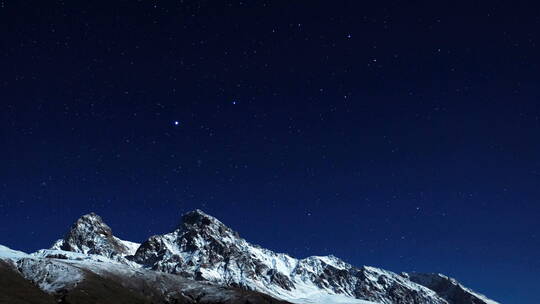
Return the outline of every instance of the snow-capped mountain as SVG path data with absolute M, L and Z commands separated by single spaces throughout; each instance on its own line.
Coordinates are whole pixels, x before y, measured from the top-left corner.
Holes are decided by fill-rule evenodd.
M 50 249 L 105 256 L 103 257 L 124 261 L 126 256 L 134 254 L 140 244 L 122 240 L 114 236 L 110 227 L 103 222 L 102 218 L 94 213 L 90 213 L 79 218 L 72 226 L 68 233 L 61 239 L 56 241 Z
M 151 237 L 140 245 L 117 238 L 99 216 L 92 213 L 82 217 L 74 224 L 66 235 L 49 249 L 41 250 L 30 255 L 0 246 L 0 260 L 8 261 L 18 273 L 44 291 L 54 294 L 68 290 L 75 290 L 90 277 L 102 280 L 112 280 L 122 288 L 126 288 L 131 292 L 142 286 L 146 286 L 154 296 L 154 303 L 190 303 L 195 293 L 208 299 L 219 297 L 215 293 L 221 291 L 229 296 L 218 301 L 204 303 L 232 303 L 241 298 L 240 291 L 258 299 L 264 294 L 292 303 L 318 303 L 399 304 L 403 303 L 430 304 L 498 304 L 463 286 L 455 280 L 439 274 L 396 273 L 368 266 L 355 267 L 333 256 L 315 256 L 302 259 L 297 259 L 282 253 L 276 253 L 252 244 L 243 239 L 234 231 L 215 218 L 199 210 L 183 214 L 181 224 L 172 232 Z M 140 291 L 134 296 L 141 296 Z
M 198 280 L 205 280 L 219 284 L 245 288 L 262 292 L 294 302 L 302 302 L 306 294 L 322 294 L 337 295 L 387 304 L 404 303 L 444 304 L 449 303 L 432 290 L 394 273 L 370 267 L 356 268 L 332 256 L 319 257 L 315 256 L 300 260 L 252 245 L 215 218 L 199 210 L 183 215 L 181 225 L 171 233 L 152 237 L 140 245 L 133 260 L 147 268 L 180 275 Z

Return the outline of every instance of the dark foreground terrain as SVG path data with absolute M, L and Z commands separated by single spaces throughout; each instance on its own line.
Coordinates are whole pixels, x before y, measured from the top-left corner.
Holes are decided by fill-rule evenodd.
M 69 304 L 192 304 L 196 303 L 205 304 L 285 304 L 289 302 L 280 301 L 261 293 L 232 288 L 202 285 L 198 288 L 194 288 L 180 291 L 180 285 L 177 292 L 164 295 L 158 288 L 143 280 L 119 283 L 112 278 L 106 278 L 87 271 L 85 279 L 74 288 L 62 290 L 54 294 L 48 294 L 21 276 L 15 266 L 0 260 L 0 304 L 52 304 L 56 303 Z

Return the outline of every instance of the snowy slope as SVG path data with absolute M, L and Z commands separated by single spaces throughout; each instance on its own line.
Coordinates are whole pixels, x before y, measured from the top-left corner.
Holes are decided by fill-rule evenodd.
M 392 304 L 399 300 L 429 304 L 448 304 L 446 300 L 440 297 L 432 290 L 394 273 L 370 267 L 356 268 L 333 256 L 319 257 L 310 257 L 299 260 L 284 254 L 279 254 L 249 243 L 218 220 L 199 210 L 184 214 L 182 226 L 170 233 L 152 237 L 142 244 L 135 254 L 135 261 L 148 268 L 180 275 L 198 280 L 204 280 L 228 286 L 237 286 L 266 293 L 275 297 L 298 303 L 308 303 L 314 299 L 332 296 L 371 301 L 387 304 Z
M 59 291 L 63 289 L 68 289 L 74 286 L 83 280 L 84 276 L 83 272 L 79 268 L 71 266 L 71 265 L 53 260 L 47 259 L 24 258 L 17 261 L 17 267 L 24 277 L 40 287 L 43 291 L 51 293 Z
M 78 300 L 70 301 L 63 298 L 76 289 L 79 301 L 81 293 L 88 296 L 88 303 L 101 303 L 100 297 L 111 303 L 132 303 L 123 296 L 129 295 L 140 303 L 145 299 L 144 303 L 187 303 L 191 304 L 202 303 L 219 303 L 288 304 L 271 298 L 263 294 L 242 291 L 183 278 L 179 276 L 129 266 L 118 261 L 105 258 L 58 250 L 42 250 L 29 256 L 0 245 L 0 261 L 8 261 L 12 263 L 15 276 L 21 275 L 44 291 L 50 294 L 62 303 L 79 303 Z M 9 295 L 9 289 L 6 294 L 2 294 L 3 299 L 12 299 L 20 303 L 18 294 Z M 107 297 L 111 295 L 110 284 L 114 285 L 113 291 L 121 291 L 115 300 Z M 85 285 L 86 280 L 93 283 Z
M 7 247 L 0 245 L 0 260 L 8 261 L 12 265 L 19 271 L 24 278 L 32 282 L 38 286 L 43 290 L 47 292 L 55 292 L 59 290 L 76 284 L 82 280 L 83 276 L 82 272 L 78 269 L 54 260 L 40 258 L 18 251 L 13 250 Z
M 10 261 L 24 277 L 50 293 L 72 289 L 85 280 L 87 274 L 92 273 L 101 278 L 110 278 L 133 290 L 143 286 L 153 286 L 162 297 L 184 297 L 183 291 L 179 291 L 180 287 L 191 291 L 193 296 L 203 296 L 217 299 L 223 296 L 215 293 L 221 290 L 228 300 L 242 296 L 239 290 L 253 290 L 293 303 L 303 304 L 318 303 L 384 304 L 405 303 L 428 304 L 499 304 L 465 287 L 454 279 L 438 274 L 396 273 L 373 267 L 355 267 L 334 256 L 314 256 L 302 259 L 296 259 L 286 254 L 274 252 L 249 243 L 218 220 L 198 210 L 183 214 L 181 226 L 169 233 L 153 236 L 141 244 L 122 240 L 114 236 L 111 230 L 100 217 L 92 213 L 79 218 L 63 238 L 55 242 L 51 249 L 43 249 L 31 254 L 13 250 L 0 245 L 0 259 Z M 242 289 L 226 289 L 230 287 Z
M 25 252 L 13 250 L 5 246 L 1 245 L 0 246 L 0 259 L 9 260 L 19 260 L 17 259 L 28 257 L 28 254 L 24 253 Z
M 133 255 L 136 251 L 140 244 L 122 240 L 114 236 L 110 227 L 103 222 L 102 218 L 94 213 L 90 213 L 82 216 L 72 226 L 64 238 L 56 241 L 51 248 L 53 250 L 61 250 L 75 252 L 92 255 L 98 255 L 123 262 L 128 264 L 127 256 Z
M 125 256 L 131 256 L 135 254 L 140 245 L 139 243 L 123 240 L 120 239 L 116 237 L 114 237 L 116 241 L 117 241 L 123 245 L 127 250 L 122 254 Z

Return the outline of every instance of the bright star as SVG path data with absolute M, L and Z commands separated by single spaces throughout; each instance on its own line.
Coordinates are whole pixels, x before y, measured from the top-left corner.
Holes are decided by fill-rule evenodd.
M 175 121 L 172 123 L 176 126 L 178 126 L 179 125 L 179 121 Z

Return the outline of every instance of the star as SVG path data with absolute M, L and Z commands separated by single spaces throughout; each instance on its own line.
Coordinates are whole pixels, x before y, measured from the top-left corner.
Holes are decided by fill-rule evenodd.
M 176 126 L 177 126 L 181 123 L 180 122 L 176 120 L 172 123 Z

